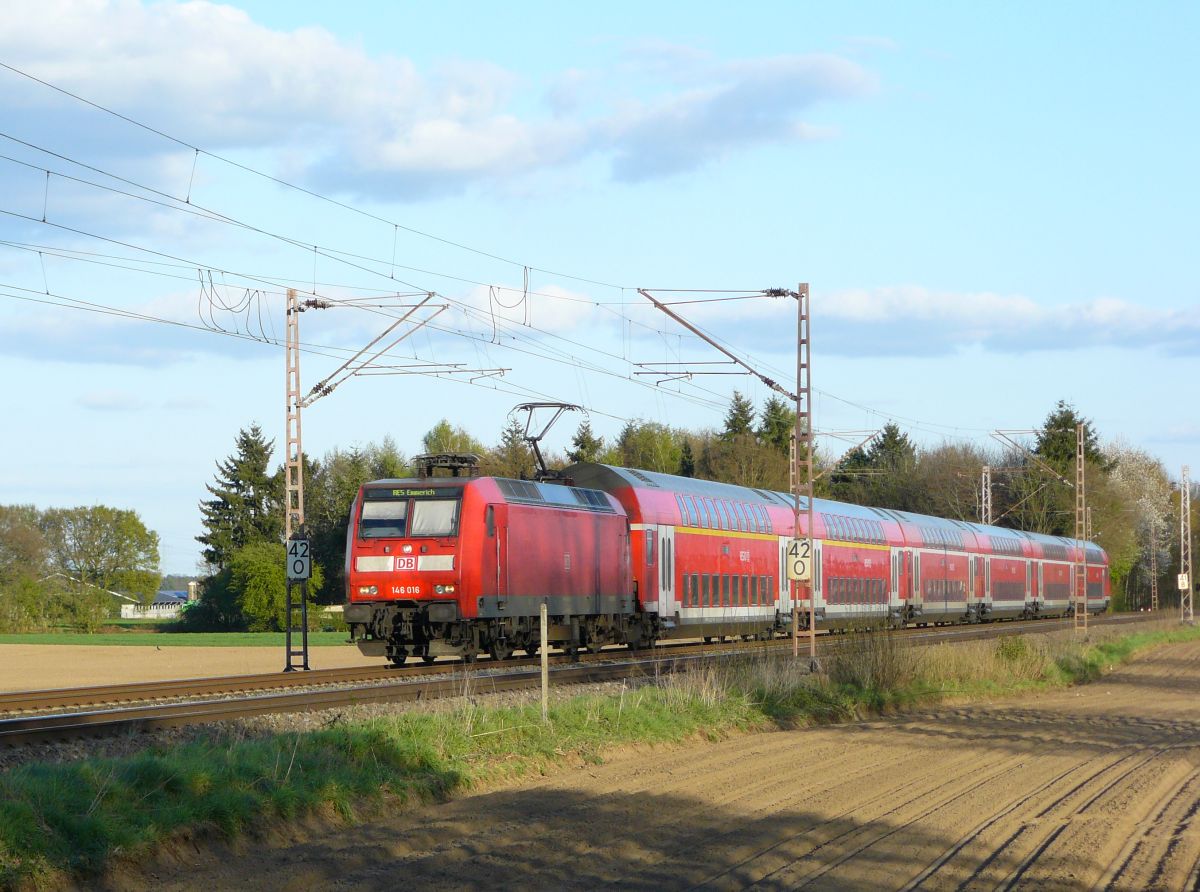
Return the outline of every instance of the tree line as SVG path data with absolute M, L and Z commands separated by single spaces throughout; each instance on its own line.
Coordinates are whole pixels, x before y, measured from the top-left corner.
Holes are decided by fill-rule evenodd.
M 1028 450 L 955 442 L 918 447 L 897 424 L 888 422 L 870 441 L 836 458 L 823 447 L 814 452 L 817 497 L 970 521 L 980 521 L 982 467 L 992 467 L 993 522 L 999 526 L 1073 537 L 1076 424 L 1084 424 L 1087 491 L 1094 540 L 1109 552 L 1115 596 L 1136 604 L 1149 587 L 1149 549 L 1155 549 L 1163 602 L 1170 602 L 1178 559 L 1171 532 L 1178 529 L 1179 496 L 1162 464 L 1147 453 L 1119 441 L 1102 445 L 1094 425 L 1063 400 L 1051 409 Z M 200 607 L 189 610 L 189 622 L 200 628 L 282 629 L 284 608 L 282 525 L 284 479 L 282 466 L 271 469 L 272 442 L 254 425 L 239 433 L 234 454 L 218 464 L 217 475 L 201 508 L 206 532 L 200 538 L 209 570 Z M 720 429 L 695 431 L 644 420 L 629 420 L 611 441 L 595 434 L 588 420 L 581 421 L 564 453 L 546 456 L 552 469 L 585 460 L 788 492 L 795 412 L 784 400 L 771 397 L 758 410 L 745 396 L 735 392 Z M 411 476 L 410 460 L 389 437 L 379 444 L 334 450 L 319 458 L 304 457 L 306 525 L 322 580 L 310 587 L 316 603 L 339 603 L 344 597 L 343 571 L 349 507 L 360 485 L 370 480 Z M 462 426 L 444 418 L 422 437 L 425 453 L 472 452 L 480 457 L 480 473 L 528 479 L 536 470 L 520 421 L 510 420 L 490 447 Z
M 1076 424 L 1084 424 L 1087 491 L 1093 539 L 1108 551 L 1117 603 L 1144 605 L 1150 585 L 1151 551 L 1157 564 L 1161 604 L 1177 603 L 1179 492 L 1163 465 L 1150 454 L 1119 441 L 1102 443 L 1093 423 L 1062 400 L 1051 409 L 1027 450 L 958 441 L 920 447 L 896 423 L 888 423 L 867 442 L 836 458 L 827 446 L 814 451 L 817 497 L 970 521 L 980 521 L 982 468 L 991 470 L 993 522 L 999 526 L 1073 537 Z M 101 506 L 40 510 L 32 505 L 0 506 L 0 632 L 60 628 L 95 629 L 117 610 L 123 598 L 149 604 L 160 584 L 158 538 L 133 511 Z M 256 424 L 237 433 L 233 453 L 221 461 L 200 505 L 204 567 L 201 601 L 185 612 L 184 628 L 227 629 L 280 629 L 284 623 L 283 468 L 273 463 L 274 444 Z M 578 426 L 566 451 L 546 455 L 551 468 L 592 461 L 780 491 L 790 490 L 790 457 L 795 416 L 789 404 L 773 396 L 758 408 L 736 391 L 719 430 L 691 430 L 640 419 L 629 420 L 611 440 L 596 434 L 586 418 Z M 344 559 L 349 507 L 360 485 L 370 480 L 411 476 L 411 462 L 389 437 L 380 443 L 335 449 L 316 459 L 305 455 L 306 531 L 314 544 L 314 578 L 309 588 L 315 604 L 339 603 L 344 597 Z M 422 437 L 423 452 L 473 452 L 480 457 L 480 473 L 519 478 L 533 476 L 535 467 L 520 421 L 510 419 L 490 446 L 463 427 L 443 418 Z M 1200 530 L 1200 497 L 1192 497 L 1193 525 Z
M 0 505 L 0 632 L 44 631 L 60 628 L 93 631 L 118 611 L 121 602 L 151 603 L 160 583 L 158 534 L 147 529 L 136 512 L 102 505 L 40 510 L 32 505 Z

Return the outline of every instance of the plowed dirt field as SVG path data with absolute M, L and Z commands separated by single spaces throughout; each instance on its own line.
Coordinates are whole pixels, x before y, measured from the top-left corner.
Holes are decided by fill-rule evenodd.
M 569 770 L 522 787 L 474 795 L 369 825 L 318 832 L 291 844 L 246 843 L 240 852 L 206 849 L 139 881 L 150 887 L 175 890 L 242 889 L 692 889 L 1192 889 L 1200 846 L 1200 643 L 1158 649 L 1092 685 L 1017 701 L 949 708 L 847 726 L 743 736 L 717 744 L 622 755 L 604 765 Z
M 0 691 L 22 691 L 137 682 L 276 672 L 282 670 L 285 660 L 282 647 L 91 646 L 87 645 L 0 645 Z M 341 645 L 310 648 L 310 665 L 313 669 L 379 664 L 384 660 L 363 657 L 354 646 Z

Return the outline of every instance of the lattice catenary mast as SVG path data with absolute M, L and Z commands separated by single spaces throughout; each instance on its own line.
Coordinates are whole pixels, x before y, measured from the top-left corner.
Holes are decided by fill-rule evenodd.
M 1150 527 L 1150 609 L 1156 612 L 1159 608 L 1157 553 L 1157 528 L 1156 521 L 1152 517 Z
M 1085 493 L 1085 428 L 1081 422 L 1077 427 L 1076 479 L 1075 491 L 1076 515 L 1075 533 L 1076 545 L 1074 629 L 1086 635 L 1088 623 L 1087 584 L 1087 513 Z
M 983 465 L 981 473 L 981 508 L 980 515 L 981 523 L 989 526 L 993 523 L 991 468 L 989 465 Z
M 801 496 L 805 500 L 807 548 L 812 569 L 807 582 L 793 581 L 793 656 L 798 656 L 798 630 L 801 587 L 807 587 L 809 656 L 811 664 L 816 668 L 815 575 L 817 560 L 813 543 L 814 511 L 813 434 L 811 388 L 811 335 L 809 305 L 809 285 L 801 282 L 795 295 L 797 302 L 797 378 L 794 443 L 794 521 L 795 537 L 800 539 Z
M 285 539 L 290 539 L 294 530 L 299 530 L 304 525 L 304 504 L 301 429 L 300 357 L 298 321 L 300 310 L 296 289 L 287 289 L 286 331 L 286 400 L 285 493 Z
M 1180 488 L 1180 571 L 1178 582 L 1180 593 L 1181 621 L 1191 624 L 1194 620 L 1193 608 L 1192 545 L 1190 507 L 1190 492 L 1189 467 L 1185 465 L 1182 469 Z

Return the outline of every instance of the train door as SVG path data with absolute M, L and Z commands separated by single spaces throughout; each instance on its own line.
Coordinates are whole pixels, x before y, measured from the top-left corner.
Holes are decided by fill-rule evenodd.
M 677 612 L 675 582 L 674 527 L 663 526 L 658 528 L 659 545 L 658 552 L 658 611 L 661 619 L 665 622 L 673 622 Z
M 645 525 L 637 537 L 641 545 L 641 572 L 637 574 L 639 581 L 639 599 L 646 610 L 657 611 L 658 607 L 659 580 L 658 567 L 658 526 Z M 634 552 L 636 561 L 638 548 Z
M 492 504 L 485 507 L 485 532 L 480 564 L 480 595 L 502 598 L 507 597 L 507 504 Z
M 814 609 L 821 609 L 824 605 L 822 599 L 823 571 L 823 544 L 821 540 L 813 539 L 814 552 L 811 578 L 809 583 L 811 595 L 815 600 Z
M 922 556 L 920 552 L 914 552 L 913 557 L 912 582 L 912 589 L 910 597 L 910 601 L 919 612 L 923 612 L 924 601 L 922 589 Z
M 1031 600 L 1036 602 L 1037 598 L 1037 594 L 1033 587 L 1032 564 L 1029 560 L 1025 560 L 1026 576 L 1026 598 L 1027 602 Z

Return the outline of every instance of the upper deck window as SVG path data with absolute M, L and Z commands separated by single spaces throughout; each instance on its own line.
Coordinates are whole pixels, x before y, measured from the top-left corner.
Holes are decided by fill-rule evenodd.
M 360 529 L 363 538 L 387 538 L 402 537 L 406 535 L 406 523 L 409 500 L 388 500 L 386 501 L 366 501 L 363 505 Z

